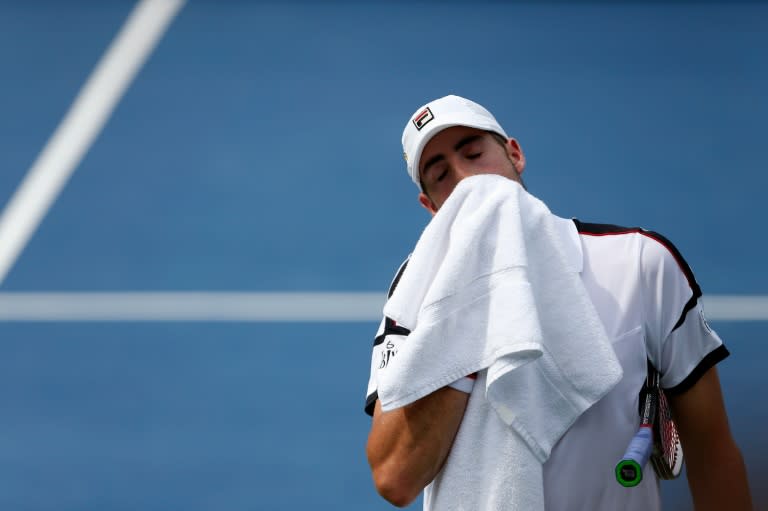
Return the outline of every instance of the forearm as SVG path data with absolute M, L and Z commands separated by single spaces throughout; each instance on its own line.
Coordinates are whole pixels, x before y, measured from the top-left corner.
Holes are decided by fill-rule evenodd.
M 425 486 L 429 484 L 442 467 L 450 449 L 462 419 L 469 395 L 450 388 L 443 388 L 407 406 L 383 413 L 377 401 L 367 445 L 367 455 L 377 489 L 382 496 L 395 505 L 403 506 L 415 499 Z
M 670 403 L 680 435 L 686 465 L 687 478 L 694 502 L 696 511 L 722 510 L 737 511 L 752 511 L 752 506 L 746 471 L 743 459 L 730 431 L 716 368 L 712 368 L 704 374 L 694 386 L 683 394 L 670 396 Z
M 753 508 L 750 495 L 745 465 L 739 449 L 730 439 L 722 445 L 715 446 L 701 459 L 694 458 L 688 460 L 687 476 L 696 511 L 713 511 L 717 510 L 742 511 L 751 511 Z M 693 457 L 699 453 L 692 452 Z

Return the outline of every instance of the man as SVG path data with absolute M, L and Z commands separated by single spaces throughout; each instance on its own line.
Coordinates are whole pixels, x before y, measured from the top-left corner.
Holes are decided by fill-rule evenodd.
M 661 372 L 661 384 L 669 396 L 685 454 L 688 481 L 697 510 L 745 510 L 752 509 L 744 463 L 730 432 L 715 365 L 729 355 L 718 336 L 706 323 L 699 300 L 701 293 L 690 269 L 674 246 L 662 236 L 642 229 L 557 219 L 564 236 L 572 241 L 568 250 L 605 329 L 624 372 L 620 382 L 576 421 L 560 439 L 542 468 L 546 510 L 651 510 L 661 508 L 657 480 L 649 466 L 640 485 L 626 489 L 617 483 L 613 470 L 638 426 L 638 393 L 645 379 L 647 359 Z M 467 376 L 408 405 L 383 413 L 377 392 L 377 372 L 396 356 L 393 340 L 407 341 L 409 330 L 385 317 L 375 339 L 366 409 L 373 418 L 366 451 L 377 490 L 389 502 L 403 508 L 424 492 L 424 509 L 460 509 L 478 511 L 518 509 L 513 498 L 502 501 L 489 496 L 499 489 L 486 487 L 481 476 L 488 463 L 499 463 L 494 451 L 503 448 L 505 430 L 486 402 L 483 371 Z M 477 103 L 455 96 L 446 96 L 420 107 L 407 122 L 402 139 L 408 173 L 420 190 L 419 202 L 434 216 L 461 180 L 479 174 L 498 174 L 521 184 L 526 159 L 516 139 L 508 137 L 491 113 Z M 391 296 L 406 266 L 406 260 L 389 290 Z M 477 445 L 487 444 L 468 453 L 465 444 Z

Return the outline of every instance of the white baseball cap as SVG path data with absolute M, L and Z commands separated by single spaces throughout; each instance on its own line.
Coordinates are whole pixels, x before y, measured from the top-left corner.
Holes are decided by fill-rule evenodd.
M 454 95 L 449 95 L 430 102 L 416 110 L 405 127 L 402 137 L 403 155 L 407 164 L 407 170 L 414 183 L 421 189 L 419 170 L 419 164 L 422 152 L 424 148 L 431 138 L 444 129 L 455 126 L 465 126 L 493 132 L 508 138 L 506 133 L 491 113 L 480 105 L 470 100 Z

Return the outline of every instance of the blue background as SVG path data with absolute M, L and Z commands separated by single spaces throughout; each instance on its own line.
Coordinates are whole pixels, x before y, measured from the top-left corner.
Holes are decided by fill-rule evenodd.
M 200 2 L 186 4 L 1 287 L 1 291 L 197 290 L 210 291 L 383 291 L 429 218 L 416 201 L 417 190 L 406 175 L 400 144 L 401 130 L 413 111 L 428 100 L 454 92 L 487 106 L 527 153 L 527 187 L 561 216 L 651 228 L 672 239 L 692 266 L 706 294 L 768 294 L 765 260 L 765 145 L 768 79 L 768 5 L 760 2 L 600 3 L 424 2 Z M 0 506 L 4 509 L 390 509 L 374 492 L 363 453 L 369 422 L 362 410 L 375 322 L 334 324 L 0 323 Z M 7 202 L 133 6 L 131 2 L 16 2 L 0 1 L 0 205 Z M 767 507 L 768 446 L 757 428 L 768 416 L 763 398 L 766 322 L 719 322 L 714 325 L 734 354 L 720 366 L 734 433 L 744 452 L 758 504 Z M 662 485 L 670 510 L 690 506 L 683 480 Z

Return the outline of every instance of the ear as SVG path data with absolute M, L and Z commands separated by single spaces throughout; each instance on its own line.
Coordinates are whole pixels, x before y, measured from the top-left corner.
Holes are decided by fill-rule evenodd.
M 437 209 L 435 205 L 429 197 L 425 193 L 421 192 L 418 197 L 420 203 L 426 210 L 430 212 L 430 214 L 434 216 L 437 211 Z
M 509 138 L 505 147 L 508 155 L 514 164 L 518 174 L 522 174 L 525 168 L 525 164 L 526 162 L 524 154 L 517 140 L 513 138 Z

